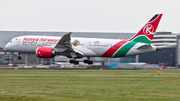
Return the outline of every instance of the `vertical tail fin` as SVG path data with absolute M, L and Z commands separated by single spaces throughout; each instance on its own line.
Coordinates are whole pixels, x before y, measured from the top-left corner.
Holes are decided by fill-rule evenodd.
M 163 14 L 158 14 L 154 15 L 144 27 L 134 36 L 129 40 L 131 41 L 140 42 L 144 43 L 151 44 L 151 40 L 152 40 L 155 33 L 158 25 Z

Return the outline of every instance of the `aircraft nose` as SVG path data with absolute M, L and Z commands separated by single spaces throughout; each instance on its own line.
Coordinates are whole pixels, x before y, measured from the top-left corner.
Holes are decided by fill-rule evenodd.
M 8 50 L 10 49 L 10 44 L 8 42 L 5 46 L 5 49 Z

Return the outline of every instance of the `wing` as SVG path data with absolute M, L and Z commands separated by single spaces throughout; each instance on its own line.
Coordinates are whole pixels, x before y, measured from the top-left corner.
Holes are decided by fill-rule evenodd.
M 69 33 L 64 35 L 57 44 L 54 48 L 56 51 L 57 52 L 69 54 L 67 55 L 70 56 L 73 58 L 79 57 L 83 57 L 85 55 L 80 51 L 78 50 L 73 48 L 71 43 L 71 39 L 70 34 L 71 36 L 72 32 Z
M 60 52 L 66 50 L 66 49 L 72 50 L 72 46 L 70 40 L 71 40 L 70 35 L 72 34 L 72 32 L 69 33 L 64 35 L 57 44 L 54 48 L 56 48 L 56 49 L 61 49 L 61 50 L 59 50 Z M 62 50 L 63 49 L 63 50 Z

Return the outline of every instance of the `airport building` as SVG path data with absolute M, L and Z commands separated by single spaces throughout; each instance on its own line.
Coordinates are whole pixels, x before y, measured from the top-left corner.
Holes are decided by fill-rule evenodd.
M 143 62 L 152 64 L 156 64 L 163 63 L 167 65 L 168 66 L 175 66 L 176 64 L 180 65 L 180 48 L 176 48 L 176 46 L 180 45 L 178 42 L 180 42 L 180 36 L 177 35 L 179 34 L 175 34 L 170 32 L 157 32 L 153 39 L 152 44 L 158 46 L 160 46 L 165 47 L 160 50 L 155 52 L 147 53 L 135 56 L 124 57 L 120 58 L 103 58 L 104 62 L 111 62 L 126 63 Z M 15 52 L 4 52 L 3 50 L 5 45 L 13 38 L 18 36 L 29 35 L 36 35 L 55 36 L 62 36 L 69 32 L 46 32 L 24 31 L 0 31 L 0 35 L 3 35 L 3 37 L 0 37 L 1 42 L 0 43 L 0 65 L 15 64 L 54 64 L 55 62 L 62 61 L 67 61 L 70 59 L 62 57 L 64 59 L 61 59 L 61 57 L 56 57 L 53 59 L 38 59 L 35 54 L 21 54 L 22 58 L 22 60 L 18 60 L 16 59 L 17 53 Z M 117 39 L 128 39 L 132 37 L 135 33 L 104 33 L 86 32 L 73 32 L 71 36 L 72 37 L 79 37 L 98 38 Z M 103 59 L 95 58 L 96 59 L 102 60 Z
M 154 37 L 152 41 L 152 44 L 156 46 L 160 46 L 163 47 L 161 50 L 157 51 L 144 54 L 139 55 L 139 62 L 144 62 L 152 64 L 160 64 L 162 63 L 166 65 L 167 66 L 175 66 L 176 64 L 176 52 L 177 40 L 177 36 L 179 35 L 175 34 L 174 34 L 170 32 L 157 32 Z

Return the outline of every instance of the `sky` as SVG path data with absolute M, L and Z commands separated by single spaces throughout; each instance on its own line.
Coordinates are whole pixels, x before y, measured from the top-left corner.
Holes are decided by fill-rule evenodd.
M 180 5 L 180 0 L 0 0 L 0 30 L 5 31 L 40 31 L 73 32 L 126 32 L 135 33 L 139 31 L 155 14 L 160 13 L 164 14 L 161 20 L 157 31 L 169 31 L 175 33 L 180 33 L 180 8 L 179 3 Z

